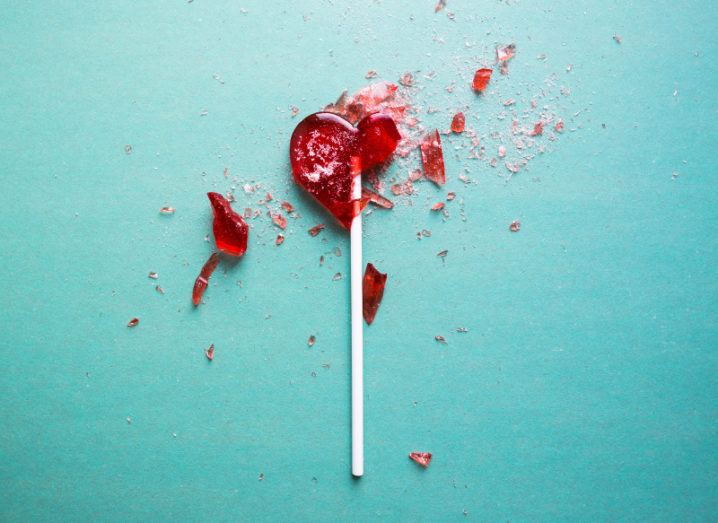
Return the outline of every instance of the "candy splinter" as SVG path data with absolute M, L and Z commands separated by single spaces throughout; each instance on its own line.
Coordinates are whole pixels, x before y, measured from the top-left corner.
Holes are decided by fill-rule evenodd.
M 349 121 L 338 115 L 326 112 L 320 112 L 308 116 L 297 125 L 290 140 L 290 160 L 295 181 L 317 200 L 323 206 L 346 228 L 350 230 L 351 318 L 352 344 L 352 475 L 363 476 L 363 324 L 362 263 L 362 227 L 361 212 L 368 200 L 362 197 L 361 178 L 362 171 L 381 165 L 389 159 L 402 137 L 390 115 L 382 113 L 369 114 L 360 120 L 356 128 Z

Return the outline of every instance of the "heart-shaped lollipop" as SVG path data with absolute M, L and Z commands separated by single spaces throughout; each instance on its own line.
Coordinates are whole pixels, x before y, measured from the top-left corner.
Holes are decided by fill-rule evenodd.
M 362 119 L 356 128 L 347 120 L 333 113 L 319 112 L 308 116 L 298 124 L 292 135 L 290 143 L 290 160 L 295 181 L 306 190 L 339 220 L 346 228 L 350 228 L 353 218 L 361 211 L 352 191 L 352 161 L 364 171 L 385 162 L 394 151 L 401 138 L 394 122 L 390 116 L 380 113 L 371 114 Z

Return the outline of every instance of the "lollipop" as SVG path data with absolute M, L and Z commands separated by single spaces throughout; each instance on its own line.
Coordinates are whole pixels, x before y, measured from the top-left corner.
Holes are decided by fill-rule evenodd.
M 352 475 L 363 476 L 363 338 L 362 323 L 363 307 L 362 284 L 362 229 L 361 212 L 367 201 L 362 199 L 361 172 L 384 163 L 393 153 L 401 138 L 394 122 L 390 116 L 380 113 L 371 114 L 360 120 L 356 128 L 348 121 L 334 113 L 320 112 L 308 116 L 298 124 L 292 135 L 290 143 L 290 160 L 295 181 L 308 192 L 335 217 L 346 228 L 350 230 L 351 257 L 351 315 L 352 337 Z

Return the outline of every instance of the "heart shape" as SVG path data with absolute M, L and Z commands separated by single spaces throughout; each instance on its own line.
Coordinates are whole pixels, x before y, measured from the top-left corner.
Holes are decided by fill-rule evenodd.
M 306 190 L 339 220 L 348 229 L 354 217 L 361 212 L 361 201 L 352 196 L 352 162 L 363 171 L 384 163 L 394 151 L 401 138 L 394 122 L 390 116 L 380 113 L 371 114 L 362 119 L 355 128 L 350 122 L 338 115 L 327 112 L 319 112 L 308 116 L 297 125 L 290 140 L 290 160 L 295 181 Z

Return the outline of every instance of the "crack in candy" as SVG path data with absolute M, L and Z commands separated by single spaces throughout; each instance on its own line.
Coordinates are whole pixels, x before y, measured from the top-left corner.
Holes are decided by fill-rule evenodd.
M 379 272 L 372 263 L 367 263 L 362 285 L 363 301 L 363 315 L 365 320 L 368 325 L 372 324 L 382 300 L 387 277 L 387 274 Z
M 230 202 L 220 194 L 215 192 L 211 192 L 207 194 L 212 206 L 214 216 L 213 225 L 213 232 L 217 248 L 224 253 L 234 256 L 241 256 L 246 252 L 249 231 L 249 227 L 241 216 L 231 209 Z
M 426 135 L 423 139 L 420 146 L 424 176 L 433 182 L 438 185 L 444 184 L 446 180 L 441 142 L 438 130 L 434 131 Z
M 195 307 L 199 305 L 203 295 L 208 285 L 209 279 L 219 263 L 219 255 L 215 252 L 210 256 L 203 266 L 198 276 L 195 281 L 192 294 L 192 300 Z

